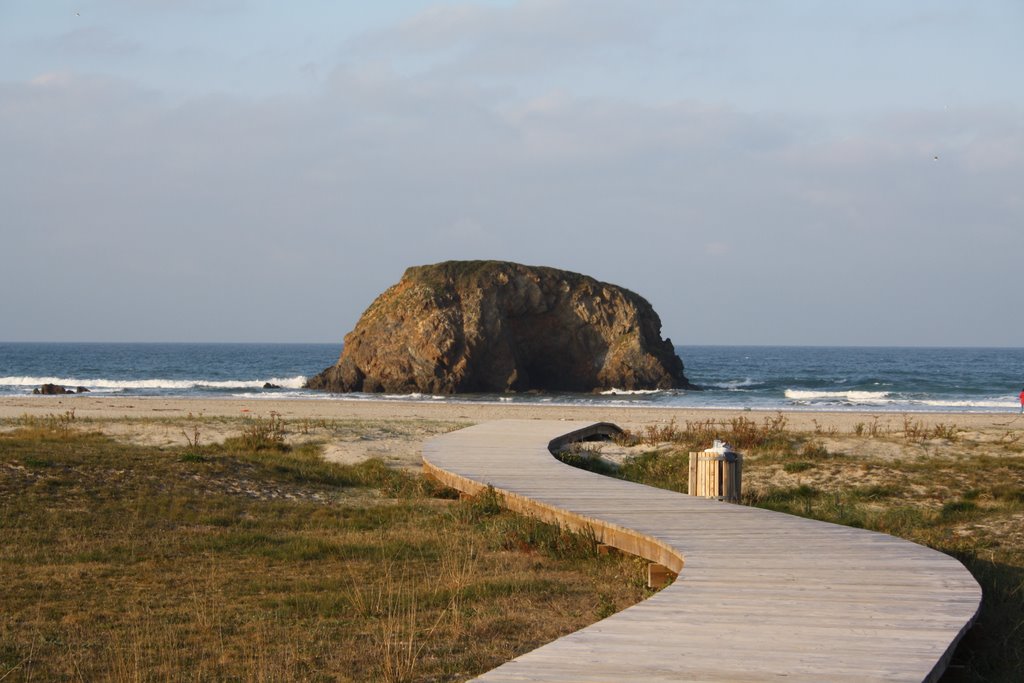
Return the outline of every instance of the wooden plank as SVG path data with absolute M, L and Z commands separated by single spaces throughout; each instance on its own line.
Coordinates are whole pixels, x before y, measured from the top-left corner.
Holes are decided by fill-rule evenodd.
M 689 495 L 693 496 L 697 496 L 697 460 L 698 454 L 694 452 L 689 452 L 689 465 L 688 488 Z
M 734 495 L 732 473 L 734 469 L 734 465 L 728 462 L 721 462 L 722 484 L 722 495 L 724 500 L 731 502 L 737 502 L 738 498 Z
M 891 536 L 655 489 L 570 468 L 550 457 L 549 445 L 583 435 L 614 433 L 614 426 L 603 423 L 523 420 L 486 423 L 435 438 L 423 445 L 424 471 L 466 494 L 474 494 L 491 484 L 509 508 L 577 529 L 592 529 L 601 543 L 630 552 L 680 574 L 674 583 L 644 602 L 511 661 L 480 677 L 487 681 L 666 681 L 670 680 L 759 681 L 784 677 L 790 681 L 934 681 L 942 672 L 954 647 L 977 614 L 981 595 L 976 581 L 959 562 L 938 552 Z M 739 465 L 728 482 L 715 463 L 702 470 L 694 457 L 690 463 L 690 491 L 700 488 L 725 495 L 742 481 Z

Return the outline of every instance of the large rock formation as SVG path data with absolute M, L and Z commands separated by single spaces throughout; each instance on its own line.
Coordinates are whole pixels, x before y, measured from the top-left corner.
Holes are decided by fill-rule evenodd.
M 670 389 L 690 386 L 670 340 L 661 340 L 661 321 L 649 303 L 637 294 L 577 273 L 496 261 L 452 261 L 407 269 L 400 281 L 378 297 L 347 336 L 338 363 L 309 380 L 307 387 L 337 392 L 449 393 L 557 390 L 580 392 L 604 389 Z

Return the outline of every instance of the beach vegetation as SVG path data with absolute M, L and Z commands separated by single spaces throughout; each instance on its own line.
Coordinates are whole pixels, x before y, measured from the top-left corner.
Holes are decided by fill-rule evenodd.
M 812 419 L 811 421 L 814 426 L 814 433 L 819 436 L 823 435 L 834 436 L 839 433 L 839 427 L 834 424 L 822 424 L 816 419 Z
M 903 434 L 905 439 L 909 441 L 918 441 L 926 439 L 929 435 L 929 431 L 924 422 L 919 419 L 915 419 L 909 415 L 903 414 Z
M 606 475 L 614 475 L 617 469 L 617 464 L 603 458 L 601 452 L 601 444 L 593 442 L 573 442 L 563 449 L 554 453 L 554 456 L 562 462 L 581 469 Z
M 949 441 L 955 441 L 962 430 L 954 424 L 937 423 L 933 426 L 931 432 L 932 438 L 941 439 L 945 439 Z
M 828 459 L 831 455 L 825 446 L 819 442 L 812 439 L 804 442 L 800 448 L 799 456 L 813 460 Z
M 723 440 L 736 449 L 756 449 L 770 451 L 785 449 L 791 445 L 794 435 L 787 428 L 787 418 L 781 413 L 771 416 L 767 416 L 760 422 L 744 416 L 739 416 L 724 420 L 713 419 L 686 421 L 681 426 L 673 419 L 663 425 L 650 425 L 638 433 L 625 432 L 622 441 L 628 444 L 639 444 L 653 446 L 666 444 L 698 450 L 708 448 L 714 440 Z
M 0 674 L 1 680 L 244 680 L 419 681 L 464 680 L 647 597 L 643 562 L 625 555 L 597 556 L 594 534 L 574 532 L 508 512 L 492 489 L 465 501 L 423 477 L 372 460 L 346 465 L 324 461 L 316 442 L 290 443 L 291 429 L 278 419 L 242 423 L 240 433 L 220 443 L 190 435 L 189 443 L 167 448 L 125 443 L 79 425 L 70 416 L 25 419 L 0 434 Z
M 246 451 L 262 451 L 266 450 L 287 451 L 289 447 L 285 439 L 287 433 L 285 421 L 275 412 L 271 411 L 269 417 L 265 418 L 259 416 L 246 418 L 246 423 L 240 435 L 229 439 L 225 443 L 225 447 L 234 448 Z
M 705 449 L 713 439 L 723 439 L 744 454 L 742 503 L 898 536 L 948 553 L 963 562 L 982 586 L 984 598 L 980 617 L 959 646 L 943 681 L 1020 681 L 1024 675 L 1024 557 L 1024 460 L 1021 456 L 1019 429 L 976 434 L 949 423 L 930 424 L 919 417 L 903 416 L 902 424 L 892 429 L 877 420 L 856 423 L 848 434 L 816 423 L 810 432 L 792 431 L 782 416 L 756 421 L 746 418 L 652 425 L 621 440 L 623 444 L 644 449 L 625 458 L 612 476 L 680 492 L 687 492 L 689 452 Z
M 38 434 L 44 434 L 58 438 L 65 438 L 71 436 L 77 426 L 75 410 L 71 409 L 58 414 L 54 413 L 40 416 L 26 414 L 14 419 L 12 424 L 27 432 L 32 432 Z
M 851 432 L 854 436 L 874 438 L 881 436 L 889 432 L 888 426 L 881 423 L 878 416 L 873 416 L 871 423 L 857 422 L 853 425 Z M 832 432 L 833 435 L 840 433 L 837 427 Z
M 685 493 L 688 489 L 688 470 L 689 454 L 679 451 L 665 451 L 649 450 L 626 459 L 619 468 L 615 475 L 627 480 Z

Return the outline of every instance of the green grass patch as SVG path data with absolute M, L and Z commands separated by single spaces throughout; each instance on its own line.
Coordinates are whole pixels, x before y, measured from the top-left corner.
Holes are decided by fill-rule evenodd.
M 165 450 L 121 444 L 97 433 L 81 432 L 78 420 L 57 417 L 28 421 L 0 437 L 0 678 L 7 680 L 323 680 L 433 681 L 466 679 L 595 620 L 599 597 L 618 609 L 645 597 L 641 569 L 626 559 L 594 558 L 594 538 L 516 516 L 500 508 L 493 491 L 477 500 L 455 501 L 447 490 L 373 460 L 352 467 L 322 461 L 314 446 L 281 447 L 269 424 L 252 423 L 250 436 L 211 446 L 193 434 L 186 448 Z
M 614 476 L 618 468 L 612 463 L 601 458 L 599 450 L 592 447 L 580 447 L 580 444 L 573 444 L 570 448 L 554 454 L 557 459 L 564 463 L 577 468 L 608 476 Z

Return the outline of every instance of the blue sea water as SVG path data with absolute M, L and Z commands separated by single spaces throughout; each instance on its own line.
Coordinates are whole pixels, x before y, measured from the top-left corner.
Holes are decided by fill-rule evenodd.
M 329 344 L 129 344 L 107 343 L 0 343 L 0 396 L 24 396 L 45 382 L 88 389 L 95 395 L 170 397 L 308 398 L 331 400 L 471 401 L 486 402 L 596 404 L 677 407 L 825 410 L 996 412 L 1020 409 L 1017 396 L 1024 384 L 1024 348 L 936 348 L 687 346 L 676 348 L 686 366 L 686 375 L 703 391 L 611 392 L 604 394 L 487 394 L 453 397 L 428 396 L 330 395 L 302 389 L 305 379 L 335 362 L 341 345 Z M 263 389 L 265 383 L 277 385 L 279 389 Z

